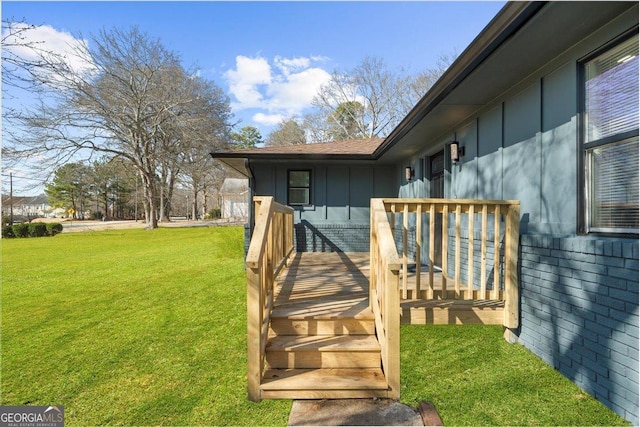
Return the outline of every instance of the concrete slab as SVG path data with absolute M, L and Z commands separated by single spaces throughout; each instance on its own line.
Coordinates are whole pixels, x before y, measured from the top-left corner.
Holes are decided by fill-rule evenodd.
M 311 425 L 318 426 L 424 426 L 420 411 L 399 402 L 387 399 L 337 399 L 335 400 L 294 400 L 288 423 L 289 426 L 307 426 Z

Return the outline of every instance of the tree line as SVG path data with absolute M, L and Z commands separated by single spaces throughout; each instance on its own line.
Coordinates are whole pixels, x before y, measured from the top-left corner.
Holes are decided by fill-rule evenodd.
M 55 175 L 47 187 L 47 194 L 56 202 L 82 205 L 75 212 L 84 212 L 89 199 L 96 203 L 95 212 L 109 210 L 101 207 L 124 200 L 132 182 L 139 182 L 142 209 L 149 228 L 154 228 L 171 214 L 171 202 L 176 186 L 189 189 L 193 199 L 192 216 L 197 217 L 199 195 L 206 200 L 207 189 L 220 184 L 225 175 L 232 174 L 213 160 L 209 153 L 218 149 L 254 147 L 264 141 L 256 127 L 244 126 L 235 132 L 229 97 L 215 83 L 184 67 L 178 54 L 167 49 L 160 41 L 136 28 L 103 30 L 89 38 L 90 43 L 76 43 L 66 55 L 47 50 L 38 42 L 29 42 L 25 35 L 34 26 L 3 19 L 2 81 L 4 98 L 9 87 L 26 93 L 33 100 L 24 108 L 4 107 L 3 163 L 38 159 L 38 168 Z M 379 58 L 365 58 L 355 69 L 334 72 L 329 83 L 322 87 L 313 102 L 314 110 L 303 117 L 292 117 L 285 120 L 264 140 L 267 145 L 282 145 L 386 136 L 436 80 L 455 55 L 442 57 L 437 67 L 414 76 L 404 71 L 393 71 Z M 74 181 L 83 190 L 71 189 L 67 177 L 88 178 Z M 27 57 L 17 54 L 16 47 L 31 52 Z
M 209 182 L 216 171 L 208 152 L 227 143 L 231 128 L 229 99 L 216 84 L 188 71 L 180 63 L 179 55 L 165 48 L 160 41 L 133 27 L 126 30 L 117 29 L 105 30 L 92 37 L 89 45 L 81 43 L 71 47 L 71 54 L 63 55 L 31 46 L 32 59 L 26 64 L 21 64 L 18 57 L 3 78 L 27 90 L 36 101 L 7 118 L 10 132 L 6 134 L 5 153 L 15 160 L 37 157 L 41 159 L 40 167 L 55 170 L 78 159 L 92 160 L 98 156 L 106 156 L 126 163 L 141 180 L 143 214 L 149 227 L 156 228 L 159 218 L 166 217 L 173 191 L 179 180 L 192 189 L 195 197 Z M 20 43 L 15 35 L 24 29 L 3 20 L 3 43 Z M 85 67 L 71 66 L 84 61 Z M 194 217 L 197 209 L 194 203 Z

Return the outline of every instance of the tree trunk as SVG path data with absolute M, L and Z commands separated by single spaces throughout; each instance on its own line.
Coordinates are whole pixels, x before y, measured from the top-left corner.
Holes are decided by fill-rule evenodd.
M 208 192 L 206 188 L 203 191 L 203 197 L 202 214 L 203 219 L 206 215 L 208 211 Z
M 164 176 L 160 184 L 160 193 L 159 204 L 160 202 L 159 210 L 160 208 L 159 218 L 160 222 L 169 222 L 169 219 L 166 211 L 165 210 L 165 193 Z
M 177 170 L 173 170 L 170 174 L 169 178 L 168 187 L 167 210 L 167 211 L 169 215 L 173 212 L 172 203 L 177 177 Z
M 154 179 L 153 173 L 147 173 L 145 170 L 142 174 L 144 188 L 145 208 L 145 214 L 147 226 L 146 228 L 152 229 L 156 229 L 158 226 L 157 195 L 157 188 Z
M 197 202 L 198 192 L 196 186 L 194 186 L 194 190 L 192 208 L 192 218 L 193 220 L 197 220 L 197 214 L 198 200 Z
M 149 210 L 149 214 L 147 222 L 147 228 L 154 229 L 158 228 L 158 208 L 157 203 L 156 192 L 154 188 L 148 188 L 146 192 L 147 194 L 146 196 L 148 200 Z

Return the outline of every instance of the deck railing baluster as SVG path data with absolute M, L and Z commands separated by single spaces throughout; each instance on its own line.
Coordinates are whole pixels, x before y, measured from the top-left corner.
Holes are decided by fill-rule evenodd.
M 382 206 L 394 221 L 397 211 L 403 214 L 401 247 L 396 249 L 401 261 L 401 287 L 398 292 L 402 299 L 483 300 L 504 301 L 504 325 L 511 328 L 518 324 L 517 254 L 519 238 L 518 222 L 519 218 L 519 201 L 509 201 L 452 199 L 382 199 Z M 422 213 L 429 213 L 428 285 L 424 292 L 421 277 L 421 269 L 419 265 L 423 251 L 422 238 Z M 415 278 L 408 270 L 409 249 L 414 242 L 408 240 L 409 214 L 416 214 L 415 258 L 416 264 Z M 442 253 L 441 270 L 437 281 L 435 277 L 436 248 L 439 244 Z M 436 214 L 442 215 L 442 242 L 436 241 Z M 454 247 L 453 252 L 453 275 L 449 270 L 449 234 L 451 230 Z M 480 230 L 480 251 L 476 251 L 476 215 L 481 219 Z M 494 238 L 490 241 L 489 220 L 490 215 L 494 216 Z M 493 242 L 493 263 L 488 263 L 489 247 Z M 453 214 L 453 228 L 449 229 L 449 212 Z M 463 239 L 462 233 L 465 226 L 468 236 Z M 463 226 L 462 214 L 469 216 Z M 453 289 L 448 288 L 449 279 L 453 281 Z M 501 256 L 501 241 L 504 246 L 504 255 Z M 500 229 L 504 217 L 505 224 L 504 231 Z M 394 222 L 389 222 L 391 231 Z M 491 290 L 487 289 L 492 281 Z M 439 290 L 435 285 L 440 283 Z M 466 243 L 466 250 L 462 249 Z
M 483 300 L 487 298 L 486 291 L 486 273 L 487 251 L 487 226 L 488 208 L 487 204 L 482 204 L 481 229 L 481 259 L 480 282 L 480 297 L 479 299 Z
M 273 304 L 275 279 L 281 268 L 287 264 L 293 252 L 293 210 L 274 201 L 272 197 L 254 197 L 255 213 L 255 222 L 253 234 L 246 258 L 247 294 L 247 336 L 248 358 L 248 391 L 250 400 L 257 401 L 261 400 L 260 387 L 265 360 L 265 352 L 268 335 L 268 326 Z M 286 230 L 286 235 L 281 234 Z
M 399 297 L 400 291 L 399 271 L 401 267 L 406 270 L 406 263 L 400 261 L 396 247 L 395 240 L 385 206 L 381 199 L 371 199 L 371 223 L 370 231 L 371 235 L 370 248 L 371 258 L 370 273 L 370 304 L 375 316 L 376 331 L 381 347 L 382 366 L 389 389 L 388 394 L 390 398 L 398 399 L 400 395 L 400 346 L 399 339 L 400 305 Z M 406 234 L 408 211 L 406 205 L 404 209 L 404 231 Z M 395 207 L 391 205 L 392 219 Z

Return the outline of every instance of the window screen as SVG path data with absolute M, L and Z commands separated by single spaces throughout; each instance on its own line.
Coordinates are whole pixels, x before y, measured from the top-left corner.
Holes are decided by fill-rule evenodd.
M 584 83 L 583 92 L 584 118 L 583 139 L 585 146 L 587 224 L 588 231 L 607 232 L 638 232 L 639 187 L 638 170 L 639 166 L 638 125 L 639 112 L 638 79 L 638 34 L 613 47 L 584 64 Z
M 590 142 L 600 140 L 633 130 L 638 128 L 638 36 L 608 51 L 587 63 L 585 71 L 585 108 L 586 142 Z
M 592 179 L 591 210 L 591 226 L 592 230 L 609 231 L 638 228 L 639 212 L 638 200 L 639 196 L 638 163 L 638 139 L 616 144 L 609 144 L 592 149 L 589 154 Z

